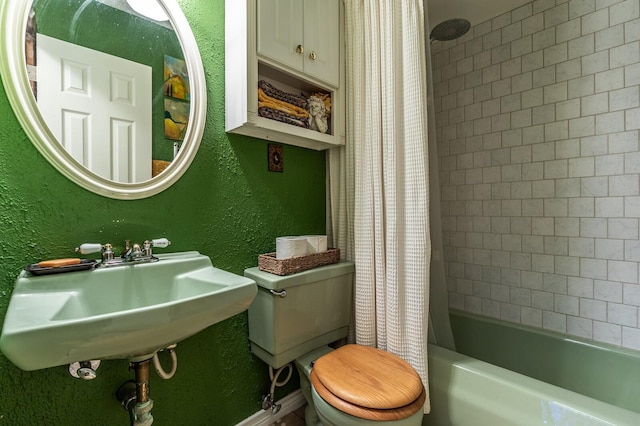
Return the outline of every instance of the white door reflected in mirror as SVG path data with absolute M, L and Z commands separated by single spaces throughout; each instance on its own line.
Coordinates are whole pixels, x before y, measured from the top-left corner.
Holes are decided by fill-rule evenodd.
M 55 136 L 74 159 L 99 176 L 121 183 L 136 183 L 151 179 L 152 134 L 151 129 L 152 104 L 151 67 L 44 35 L 37 34 L 38 79 L 38 105 L 45 121 Z

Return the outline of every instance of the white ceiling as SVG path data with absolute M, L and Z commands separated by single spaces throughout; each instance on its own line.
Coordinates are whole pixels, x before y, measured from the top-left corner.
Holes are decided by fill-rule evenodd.
M 531 1 L 532 0 L 424 0 L 428 7 L 429 23 L 430 27 L 429 31 L 439 23 L 452 18 L 463 18 L 469 20 L 473 26 L 512 10 Z

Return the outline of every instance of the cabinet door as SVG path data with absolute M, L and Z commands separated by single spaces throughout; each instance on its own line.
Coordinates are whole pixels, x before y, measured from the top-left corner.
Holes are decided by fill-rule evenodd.
M 339 82 L 339 62 L 340 58 L 339 41 L 340 26 L 339 7 L 339 0 L 304 0 L 304 73 L 327 82 L 338 88 Z
M 303 34 L 303 2 L 299 0 L 257 0 L 258 29 L 257 40 L 257 53 L 303 72 L 303 59 L 306 49 L 301 53 L 296 52 L 299 45 L 304 47 Z

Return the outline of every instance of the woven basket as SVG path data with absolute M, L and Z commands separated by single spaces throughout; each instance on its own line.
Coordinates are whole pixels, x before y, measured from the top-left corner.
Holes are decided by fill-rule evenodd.
M 276 252 L 258 255 L 258 264 L 259 270 L 282 276 L 297 273 L 317 267 L 340 262 L 340 249 L 329 249 L 324 252 L 316 253 L 284 259 L 276 259 Z

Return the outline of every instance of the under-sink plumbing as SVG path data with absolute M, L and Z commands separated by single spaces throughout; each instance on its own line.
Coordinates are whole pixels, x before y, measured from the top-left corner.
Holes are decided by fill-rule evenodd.
M 116 392 L 116 397 L 123 407 L 129 414 L 130 422 L 131 426 L 150 426 L 153 422 L 153 417 L 151 413 L 153 406 L 153 401 L 150 397 L 149 378 L 150 363 L 153 362 L 157 373 L 164 380 L 172 378 L 176 371 L 177 367 L 177 356 L 175 352 L 176 344 L 173 344 L 158 352 L 168 351 L 171 359 L 171 368 L 168 373 L 164 371 L 160 363 L 157 352 L 150 358 L 130 362 L 130 370 L 133 370 L 135 374 L 135 379 L 127 381 L 120 386 Z
M 165 238 L 146 240 L 142 245 L 135 243 L 132 246 L 129 239 L 125 241 L 125 246 L 120 256 L 116 257 L 114 253 L 112 244 L 108 243 L 104 244 L 96 243 L 84 243 L 75 249 L 76 253 L 87 254 L 101 252 L 102 261 L 98 265 L 98 267 L 106 267 L 140 263 L 145 263 L 154 262 L 158 260 L 153 254 L 153 247 L 164 248 L 170 245 L 170 241 Z
M 69 372 L 73 377 L 85 380 L 91 380 L 96 379 L 97 375 L 96 371 L 100 365 L 100 360 L 92 360 L 90 361 L 85 361 L 77 362 L 69 364 Z
M 292 375 L 293 369 L 292 364 L 290 363 L 274 371 L 273 367 L 269 366 L 269 374 L 271 382 L 270 391 L 268 394 L 262 396 L 261 403 L 262 401 L 262 409 L 267 410 L 271 409 L 272 414 L 277 414 L 281 408 L 281 404 L 276 404 L 274 400 L 275 398 L 275 388 L 283 386 L 289 381 Z M 288 373 L 286 378 L 282 381 L 278 381 L 280 374 L 286 369 L 288 369 Z
M 150 357 L 140 357 L 130 361 L 129 369 L 134 371 L 134 379 L 126 381 L 116 391 L 115 396 L 124 409 L 128 412 L 131 426 L 151 426 L 153 422 L 152 409 L 154 404 L 150 396 L 150 366 L 152 361 L 159 377 L 166 380 L 171 379 L 177 370 L 177 356 L 175 350 L 177 345 L 175 343 L 155 353 Z M 96 370 L 100 365 L 99 359 L 91 361 L 76 362 L 69 365 L 69 372 L 73 377 L 86 380 L 96 379 Z M 158 353 L 168 351 L 171 362 L 171 369 L 167 372 L 161 366 Z
M 131 426 L 150 426 L 153 422 L 153 417 L 151 413 L 153 406 L 153 401 L 150 397 L 149 382 L 149 369 L 151 358 L 141 361 L 131 362 L 130 369 L 134 370 L 135 376 L 135 380 L 130 380 L 121 385 L 116 392 L 116 397 L 129 414 Z

